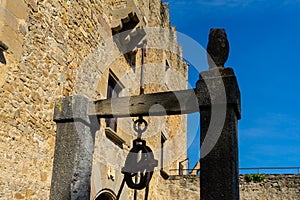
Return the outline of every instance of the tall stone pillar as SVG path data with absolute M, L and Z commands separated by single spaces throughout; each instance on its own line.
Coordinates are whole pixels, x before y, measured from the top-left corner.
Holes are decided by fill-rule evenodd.
M 241 118 L 240 103 L 240 93 L 237 81 L 234 72 L 232 68 L 224 68 L 224 64 L 227 58 L 224 60 L 215 66 L 211 65 L 210 69 L 201 73 L 196 86 L 199 100 L 200 110 L 200 144 L 201 148 L 200 169 L 200 192 L 201 200 L 239 200 L 239 177 L 238 154 L 238 125 L 237 121 Z M 218 60 L 216 55 L 212 55 L 213 60 Z M 219 45 L 223 47 L 224 45 Z M 221 52 L 216 52 L 220 54 Z
M 92 169 L 92 164 L 94 147 L 95 133 L 99 128 L 99 121 L 94 117 L 89 117 L 87 113 L 88 103 L 88 99 L 82 96 L 70 96 L 72 97 L 67 97 L 56 102 L 54 116 L 54 120 L 57 125 L 55 151 L 51 187 L 50 196 L 50 200 L 90 200 L 90 181 Z

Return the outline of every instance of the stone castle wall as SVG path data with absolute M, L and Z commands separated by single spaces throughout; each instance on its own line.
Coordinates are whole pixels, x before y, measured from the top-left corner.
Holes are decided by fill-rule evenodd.
M 244 175 L 240 175 L 240 200 L 294 200 L 300 199 L 300 175 L 266 175 L 264 180 L 261 182 L 247 182 Z M 173 176 L 167 181 L 166 188 L 162 189 L 161 195 L 163 200 L 176 199 L 185 199 L 200 200 L 200 176 L 192 175 L 194 176 Z
M 245 176 L 240 176 L 240 193 L 241 199 L 248 200 L 253 200 L 251 199 L 260 200 L 270 200 L 268 199 L 277 200 L 283 200 L 281 199 L 289 200 L 293 200 L 300 199 L 300 175 L 266 175 L 265 179 L 261 182 L 254 183 L 254 182 L 245 182 Z
M 129 1 L 92 0 L 90 1 L 72 0 L 0 0 L 0 41 L 9 47 L 4 53 L 5 61 L 0 63 L 0 160 L 0 199 L 49 199 L 54 151 L 56 126 L 52 119 L 55 102 L 58 98 L 78 94 L 86 96 L 92 100 L 106 98 L 107 81 L 110 71 L 116 75 L 128 90 L 123 92 L 122 96 L 138 94 L 139 69 L 141 57 L 141 49 L 136 49 L 136 69 L 133 68 L 115 46 L 112 38 L 111 23 L 113 19 L 113 11 L 125 7 Z M 166 50 L 152 49 L 147 52 L 145 75 L 145 93 L 179 89 L 185 89 L 187 80 L 187 68 L 183 62 L 181 48 L 177 46 L 175 27 L 169 27 L 169 21 L 167 5 L 159 0 L 139 1 L 133 0 L 141 11 L 139 17 L 147 27 L 166 27 L 164 38 L 152 33 L 155 42 L 165 40 Z M 113 188 L 116 194 L 122 175 L 118 175 L 130 146 L 133 135 L 122 135 L 122 131 L 132 133 L 132 119 L 120 120 L 118 132 L 126 142 L 123 150 L 105 137 L 105 123 L 103 118 L 100 122 L 101 128 L 97 133 L 96 138 L 92 184 L 92 200 L 102 188 Z M 171 116 L 169 117 L 157 117 L 147 118 L 150 123 L 165 122 L 148 137 L 148 143 L 156 152 L 156 159 L 160 160 L 160 151 L 161 129 L 164 128 L 168 134 L 168 140 L 165 147 L 169 153 L 165 155 L 165 168 L 176 168 L 179 161 L 186 158 L 186 116 Z M 153 199 L 158 198 L 155 192 L 163 181 L 159 174 L 156 170 L 151 187 Z M 115 161 L 108 162 L 110 158 L 118 158 L 117 164 L 113 165 Z M 166 71 L 165 64 L 167 59 L 170 65 L 170 69 Z M 107 174 L 115 176 L 113 181 Z
M 106 98 L 107 79 L 111 70 L 128 89 L 122 95 L 138 95 L 139 67 L 133 68 L 117 48 L 113 47 L 111 25 L 114 10 L 125 8 L 129 2 L 124 0 L 93 0 L 89 1 L 73 0 L 0 0 L 0 41 L 10 48 L 4 52 L 5 62 L 1 59 L 0 68 L 0 141 L 0 199 L 35 199 L 40 200 L 49 199 L 55 140 L 55 124 L 52 119 L 56 99 L 75 94 L 85 95 L 92 100 Z M 155 27 L 166 28 L 163 34 L 150 34 L 149 45 L 164 44 L 158 49 L 150 49 L 147 53 L 145 75 L 145 92 L 148 93 L 186 88 L 187 74 L 187 68 L 183 62 L 181 49 L 177 44 L 175 27 L 170 27 L 170 23 L 167 4 L 163 3 L 159 0 L 152 0 L 146 1 L 134 0 L 141 12 L 140 17 L 148 27 Z M 105 136 L 105 123 L 103 118 L 100 122 L 101 127 L 96 135 L 96 139 L 92 183 L 92 200 L 103 188 L 111 189 L 117 194 L 122 178 L 120 172 L 134 136 L 126 133 L 132 133 L 132 119 L 120 120 L 118 134 L 126 141 L 122 149 Z M 164 122 L 159 124 L 159 128 L 149 127 L 151 133 L 147 137 L 147 142 L 155 152 L 156 159 L 160 160 L 161 153 L 160 144 L 162 128 L 168 133 L 168 138 L 164 148 L 164 170 L 178 167 L 178 162 L 186 157 L 186 116 L 171 116 L 146 118 L 149 123 Z M 245 183 L 243 175 L 241 179 L 241 199 L 299 199 L 299 176 L 280 176 L 270 175 L 261 183 Z M 187 177 L 172 177 L 168 180 L 163 179 L 156 170 L 151 184 L 150 199 L 198 199 L 200 186 L 199 177 L 195 176 Z M 141 65 L 141 49 L 136 49 L 136 67 Z M 132 192 L 126 190 L 122 199 L 128 199 L 132 197 Z M 165 64 L 168 59 L 170 69 L 166 71 Z M 140 191 L 139 198 L 144 194 Z

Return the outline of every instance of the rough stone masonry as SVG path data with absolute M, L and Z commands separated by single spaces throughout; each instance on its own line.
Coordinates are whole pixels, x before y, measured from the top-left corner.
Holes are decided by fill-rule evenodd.
M 133 53 L 133 57 L 129 59 L 130 55 L 122 55 L 107 66 L 108 57 L 114 54 L 113 50 L 109 51 L 110 40 L 113 34 L 112 27 L 117 21 L 122 22 L 121 18 L 115 18 L 117 13 L 128 11 L 136 13 L 142 26 L 150 27 L 165 28 L 167 33 L 163 36 L 158 35 L 151 39 L 157 41 L 163 39 L 168 41 L 166 45 L 170 51 L 155 49 L 147 51 L 146 63 L 151 63 L 151 67 L 146 67 L 145 76 L 145 93 L 148 93 L 187 88 L 187 65 L 183 62 L 181 47 L 177 45 L 176 28 L 170 26 L 168 6 L 159 0 L 142 1 L 116 0 L 93 0 L 89 1 L 69 0 L 0 0 L 0 41 L 9 48 L 0 48 L 6 62 L 0 62 L 0 174 L 0 199 L 49 199 L 51 183 L 56 133 L 56 128 L 53 119 L 55 101 L 63 97 L 79 94 L 87 97 L 91 100 L 104 99 L 107 95 L 107 81 L 110 74 L 116 76 L 126 89 L 122 95 L 128 93 L 132 95 L 137 94 L 139 86 L 130 78 L 139 80 L 138 67 L 141 63 L 141 49 L 136 49 Z M 117 135 L 122 138 L 122 145 L 115 145 L 107 136 L 105 121 L 104 119 L 100 121 L 100 127 L 95 137 L 95 153 L 93 157 L 93 169 L 91 193 L 93 198 L 97 196 L 102 189 L 109 188 L 117 192 L 121 176 L 117 172 L 122 166 L 132 140 L 131 119 L 119 121 Z M 150 123 L 164 121 L 168 139 L 165 145 L 165 149 L 176 149 L 169 154 L 164 155 L 166 168 L 177 168 L 178 161 L 186 158 L 186 116 L 171 116 L 173 117 L 149 118 Z M 161 134 L 162 130 L 152 129 L 155 136 L 149 142 L 152 148 L 160 149 Z M 156 198 L 155 188 L 163 181 L 157 172 L 151 187 L 151 197 Z M 111 160 L 106 158 L 117 158 L 118 162 Z M 156 157 L 160 157 L 160 152 L 156 151 Z M 165 69 L 168 61 L 169 70 Z
M 296 200 L 300 198 L 300 175 L 265 175 L 265 179 L 261 182 L 247 182 L 245 179 L 245 175 L 240 175 L 240 200 L 245 200 Z M 162 192 L 161 196 L 166 196 L 170 198 L 164 198 L 165 200 L 174 199 L 188 199 L 199 200 L 200 184 L 200 177 L 195 175 L 193 176 L 176 176 L 172 177 L 167 181 L 168 189 L 161 191 Z

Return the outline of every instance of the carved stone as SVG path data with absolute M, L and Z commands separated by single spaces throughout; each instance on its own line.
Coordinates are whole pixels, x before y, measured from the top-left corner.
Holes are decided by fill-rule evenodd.
M 209 41 L 207 45 L 207 53 L 208 63 L 210 67 L 210 68 L 223 67 L 228 58 L 229 52 L 229 43 L 227 39 L 227 35 L 226 34 L 225 29 L 211 29 L 210 32 L 209 37 Z

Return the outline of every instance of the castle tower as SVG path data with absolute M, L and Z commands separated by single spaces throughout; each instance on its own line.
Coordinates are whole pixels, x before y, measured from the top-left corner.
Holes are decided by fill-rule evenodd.
M 56 126 L 53 120 L 55 104 L 60 110 L 57 100 L 69 96 L 80 95 L 92 100 L 138 95 L 140 90 L 141 67 L 144 75 L 142 85 L 145 94 L 157 92 L 186 89 L 187 85 L 187 66 L 183 61 L 181 48 L 177 43 L 176 29 L 170 25 L 168 5 L 160 0 L 71 1 L 61 1 L 10 0 L 0 2 L 0 106 L 0 143 L 1 173 L 0 184 L 2 189 L 0 199 L 49 199 L 52 178 L 54 152 L 56 141 Z M 136 136 L 132 127 L 134 118 L 99 119 L 99 128 L 95 135 L 91 183 L 91 200 L 104 195 L 112 197 L 118 193 L 123 175 L 121 171 L 128 153 Z M 160 199 L 160 192 L 166 185 L 161 173 L 170 174 L 170 169 L 178 169 L 178 162 L 186 158 L 186 116 L 175 116 L 149 117 L 145 118 L 149 125 L 147 131 L 143 136 L 154 152 L 155 157 L 159 162 L 151 182 L 149 199 Z M 135 193 L 127 189 L 122 192 L 122 199 L 130 199 Z M 146 40 L 146 52 L 141 48 Z M 139 192 L 138 196 L 143 196 L 144 192 Z

